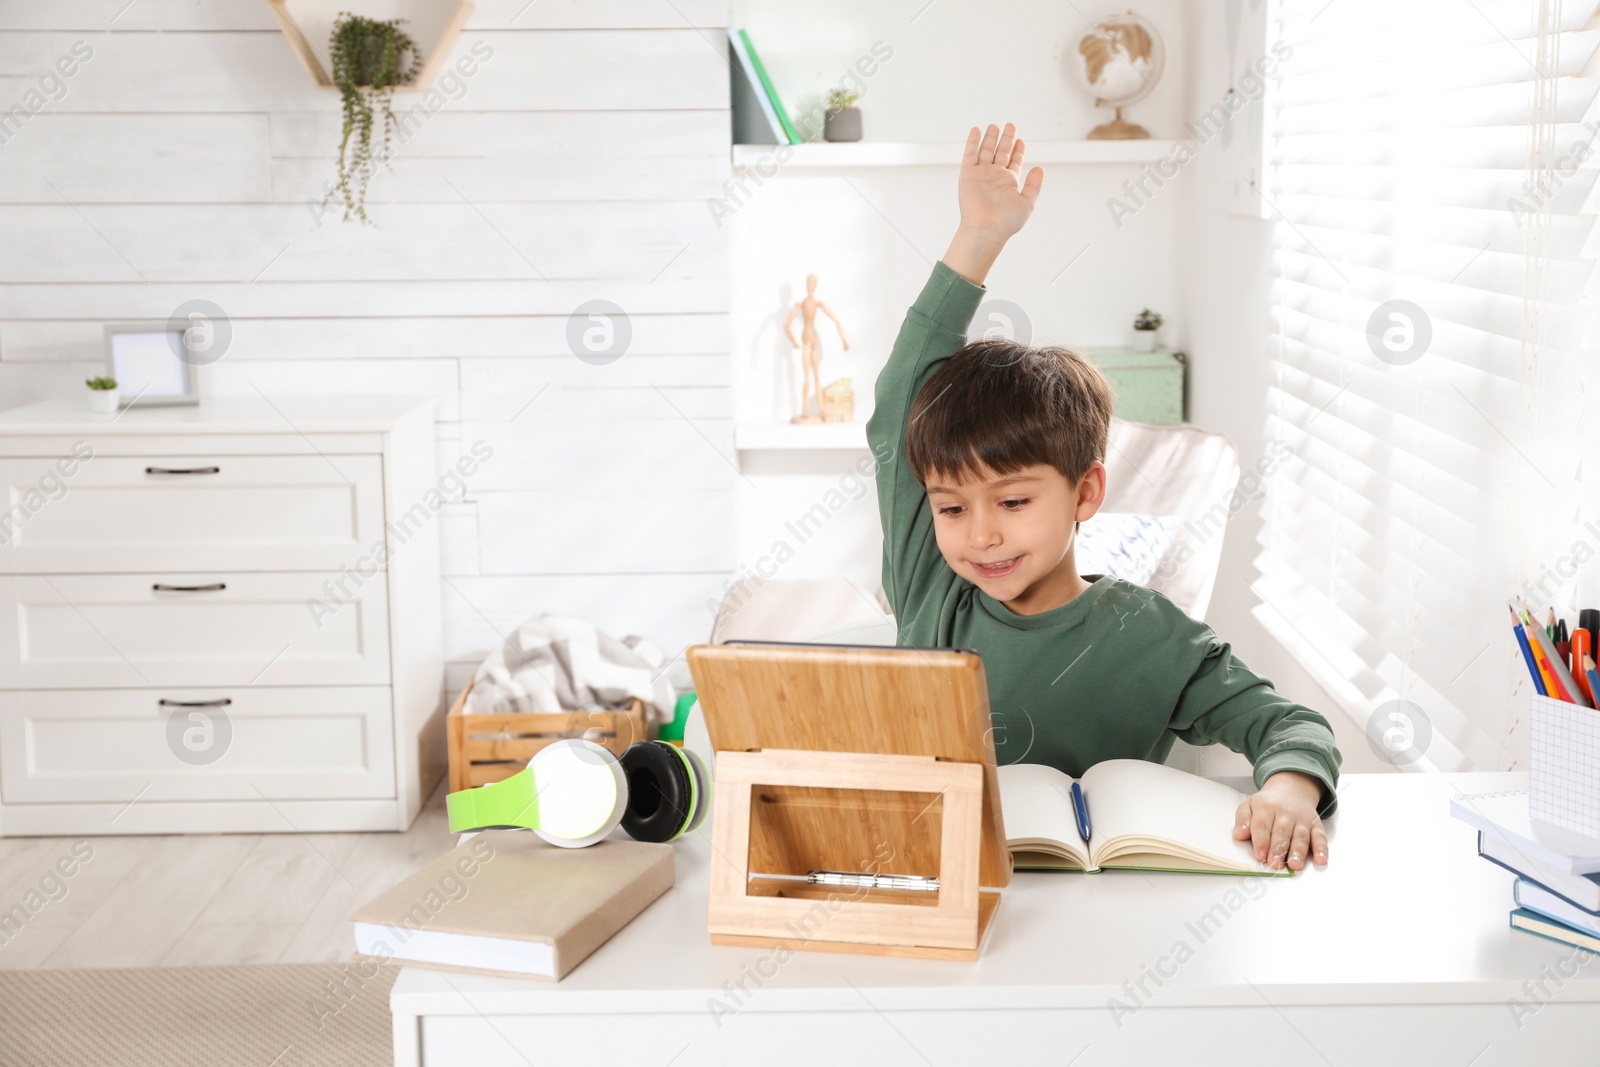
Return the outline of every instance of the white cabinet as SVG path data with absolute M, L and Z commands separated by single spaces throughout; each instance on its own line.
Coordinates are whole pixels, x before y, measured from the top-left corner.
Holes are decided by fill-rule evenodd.
M 112 418 L 65 404 L 36 404 L 0 415 L 0 835 L 405 829 L 441 775 L 444 761 L 437 479 L 432 399 L 416 397 L 207 400 L 200 408 L 133 409 Z

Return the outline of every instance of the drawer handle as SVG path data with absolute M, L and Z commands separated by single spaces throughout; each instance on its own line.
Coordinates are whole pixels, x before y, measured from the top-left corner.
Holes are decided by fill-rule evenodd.
M 191 592 L 202 592 L 221 591 L 226 589 L 226 584 L 220 582 L 211 584 L 190 586 L 156 583 L 152 585 L 153 591 Z
M 224 698 L 201 701 L 181 701 L 162 698 L 158 701 L 158 705 L 164 707 L 224 707 L 232 704 L 231 698 Z
M 149 467 L 145 468 L 145 473 L 149 475 L 200 475 L 220 473 L 220 467 L 216 466 L 188 468 L 169 468 Z

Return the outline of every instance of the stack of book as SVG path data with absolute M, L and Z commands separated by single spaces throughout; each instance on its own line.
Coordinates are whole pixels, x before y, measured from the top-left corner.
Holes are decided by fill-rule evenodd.
M 1600 951 L 1600 841 L 1530 819 L 1527 790 L 1457 795 L 1451 799 L 1451 814 L 1477 828 L 1479 855 L 1515 873 L 1510 915 L 1510 926 L 1591 951 Z
M 734 143 L 759 144 L 799 144 L 802 140 L 746 31 L 729 27 L 728 33 L 732 63 L 733 113 Z

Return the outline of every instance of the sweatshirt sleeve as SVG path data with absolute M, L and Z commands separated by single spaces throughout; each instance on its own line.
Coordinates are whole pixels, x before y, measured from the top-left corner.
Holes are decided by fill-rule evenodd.
M 874 410 L 866 425 L 868 442 L 877 460 L 876 479 L 884 546 L 882 577 L 885 594 L 897 620 L 906 620 L 908 607 L 921 603 L 932 582 L 947 568 L 938 552 L 924 490 L 902 458 L 908 412 L 920 387 L 941 363 L 966 343 L 966 330 L 987 289 L 967 281 L 942 262 L 937 262 L 924 288 L 908 312 L 887 363 L 876 382 Z
M 1331 816 L 1337 805 L 1336 785 L 1341 756 L 1335 744 L 1332 728 L 1322 715 L 1277 693 L 1269 680 L 1251 671 L 1232 654 L 1229 644 L 1212 635 L 1205 655 L 1182 691 L 1170 727 L 1183 740 L 1196 746 L 1219 742 L 1251 759 L 1257 790 L 1271 774 L 1285 770 L 1300 771 L 1318 780 L 1322 786 L 1318 816 Z

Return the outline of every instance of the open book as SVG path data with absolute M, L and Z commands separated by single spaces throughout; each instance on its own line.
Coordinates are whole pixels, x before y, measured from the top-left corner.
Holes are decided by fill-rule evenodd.
M 1017 869 L 1100 870 L 1104 867 L 1289 876 L 1290 869 L 1274 870 L 1255 860 L 1250 841 L 1233 840 L 1234 813 L 1246 797 L 1227 785 L 1142 759 L 1115 759 L 1093 765 L 1078 779 L 1090 817 L 1091 839 L 1085 844 L 1078 832 L 1071 795 L 1072 778 L 1050 766 L 1016 763 L 997 768 L 1007 842 Z

